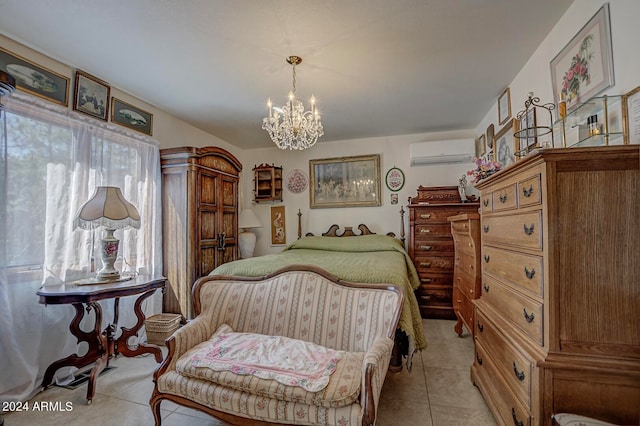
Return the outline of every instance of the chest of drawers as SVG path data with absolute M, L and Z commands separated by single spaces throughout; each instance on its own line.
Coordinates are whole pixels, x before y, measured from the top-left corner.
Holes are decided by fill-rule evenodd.
M 473 381 L 480 389 L 499 424 L 520 425 L 551 425 L 551 414 L 570 412 L 618 424 L 636 424 L 640 418 L 640 279 L 640 239 L 637 234 L 640 205 L 640 151 L 637 145 L 588 148 L 541 150 L 476 185 L 481 194 L 481 297 L 475 300 L 475 358 L 471 373 Z
M 477 213 L 479 203 L 461 203 L 457 187 L 420 187 L 418 189 L 418 196 L 409 199 L 409 239 L 408 252 L 419 274 L 421 285 L 416 291 L 416 295 L 420 309 L 423 318 L 455 319 L 452 300 L 453 286 L 453 272 L 455 263 L 454 252 L 454 242 L 448 217 L 467 213 Z
M 453 296 L 453 308 L 458 320 L 454 328 L 457 335 L 462 335 L 462 327 L 463 323 L 472 335 L 474 331 L 474 311 L 472 301 L 480 295 L 481 274 L 480 253 L 480 216 L 476 213 L 468 213 L 447 218 L 451 225 L 451 230 L 454 241 L 455 250 Z

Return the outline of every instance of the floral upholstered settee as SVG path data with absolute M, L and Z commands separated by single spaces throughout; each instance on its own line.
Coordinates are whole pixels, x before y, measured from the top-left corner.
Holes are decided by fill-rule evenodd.
M 157 426 L 161 424 L 160 405 L 164 399 L 205 412 L 228 423 L 241 425 L 269 423 L 307 425 L 373 425 L 375 421 L 379 397 L 391 356 L 393 340 L 403 301 L 402 289 L 392 285 L 346 283 L 319 268 L 299 265 L 285 268 L 261 278 L 210 276 L 199 279 L 192 290 L 196 317 L 165 341 L 170 353 L 154 374 L 154 389 L 150 402 Z

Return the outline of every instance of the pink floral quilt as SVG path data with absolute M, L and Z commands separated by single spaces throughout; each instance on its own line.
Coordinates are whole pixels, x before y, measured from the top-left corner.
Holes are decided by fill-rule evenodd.
M 310 342 L 279 336 L 270 336 L 258 334 L 233 332 L 229 326 L 223 326 L 210 340 L 193 354 L 191 358 L 191 364 L 196 367 L 204 367 L 217 371 L 229 371 L 241 375 L 253 375 L 260 378 L 275 380 L 280 383 L 291 386 L 298 386 L 310 392 L 316 392 L 325 388 L 329 382 L 331 374 L 336 370 L 336 365 L 345 352 L 330 349 Z

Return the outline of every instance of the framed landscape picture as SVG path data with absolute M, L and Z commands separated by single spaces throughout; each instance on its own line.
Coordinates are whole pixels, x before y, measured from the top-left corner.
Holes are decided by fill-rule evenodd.
M 502 93 L 499 97 L 498 102 L 498 116 L 499 120 L 498 121 L 500 125 L 506 123 L 509 118 L 511 118 L 512 113 L 511 113 L 510 90 L 511 89 L 507 87 Z
M 309 160 L 310 172 L 310 208 L 351 207 L 381 206 L 380 154 L 370 155 Z
M 47 100 L 64 106 L 68 106 L 70 79 L 64 76 L 42 67 L 30 61 L 12 53 L 0 47 L 0 69 L 4 69 L 8 73 L 16 79 L 16 84 L 18 89 Z
M 105 82 L 84 72 L 78 70 L 75 75 L 74 96 L 73 109 L 96 118 L 107 121 L 109 110 L 109 102 L 110 86 Z
M 150 136 L 152 135 L 153 118 L 153 114 L 146 112 L 114 97 L 111 100 L 112 109 L 111 110 L 111 121 Z

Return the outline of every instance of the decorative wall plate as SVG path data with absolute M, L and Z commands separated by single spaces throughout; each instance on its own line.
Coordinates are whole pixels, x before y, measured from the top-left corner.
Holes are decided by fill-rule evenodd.
M 401 190 L 404 185 L 405 177 L 403 171 L 396 167 L 392 167 L 387 173 L 385 178 L 385 182 L 388 189 L 395 192 Z
M 308 183 L 308 178 L 306 174 L 302 170 L 298 169 L 293 169 L 287 174 L 286 179 L 286 186 L 289 191 L 295 194 L 299 194 L 306 190 Z

